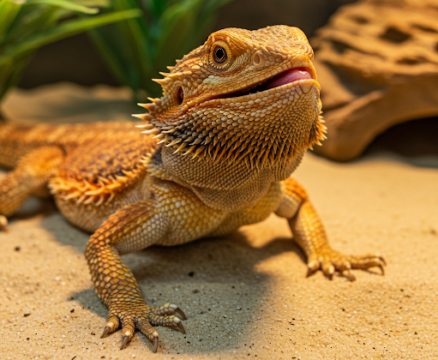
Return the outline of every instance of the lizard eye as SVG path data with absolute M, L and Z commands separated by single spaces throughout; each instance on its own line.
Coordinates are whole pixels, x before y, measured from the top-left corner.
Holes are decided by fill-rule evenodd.
M 213 57 L 215 62 L 219 64 L 221 64 L 225 62 L 227 58 L 227 54 L 226 50 L 222 47 L 220 46 L 216 46 L 213 52 Z
M 232 54 L 230 50 L 229 45 L 223 41 L 217 41 L 211 46 L 210 53 L 210 65 L 217 70 L 224 70 L 232 64 L 233 60 Z

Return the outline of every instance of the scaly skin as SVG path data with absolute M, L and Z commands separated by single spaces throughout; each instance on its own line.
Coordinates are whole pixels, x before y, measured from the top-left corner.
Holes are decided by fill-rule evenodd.
M 346 272 L 350 280 L 355 280 L 350 269 L 366 269 L 377 266 L 383 271 L 384 259 L 376 255 L 347 256 L 331 249 L 323 227 L 304 190 L 290 175 L 300 162 L 305 150 L 324 138 L 319 95 L 320 90 L 312 63 L 313 52 L 304 34 L 298 29 L 285 26 L 276 26 L 253 31 L 238 29 L 225 29 L 212 34 L 205 43 L 180 60 L 159 82 L 163 88 L 163 97 L 143 106 L 149 110 L 148 114 L 136 115 L 147 122 L 141 126 L 150 136 L 142 135 L 129 123 L 102 123 L 83 125 L 20 127 L 9 125 L 0 125 L 0 164 L 16 168 L 0 182 L 0 221 L 6 229 L 6 217 L 14 213 L 29 195 L 43 193 L 48 186 L 63 214 L 74 224 L 93 233 L 86 247 L 85 254 L 97 294 L 109 308 L 109 319 L 102 335 L 104 337 L 122 327 L 122 350 L 132 338 L 136 329 L 143 333 L 158 347 L 158 333 L 152 326 L 161 325 L 184 329 L 181 320 L 186 316 L 176 305 L 166 304 L 155 309 L 145 303 L 133 275 L 120 259 L 120 255 L 143 249 L 154 244 L 169 246 L 186 243 L 201 237 L 226 234 L 242 226 L 263 220 L 273 212 L 288 220 L 294 239 L 308 256 L 308 274 L 320 269 L 331 278 L 335 271 Z

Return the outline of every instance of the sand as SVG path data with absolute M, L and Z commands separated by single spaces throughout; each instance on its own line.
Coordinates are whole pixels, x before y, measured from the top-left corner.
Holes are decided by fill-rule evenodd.
M 352 283 L 342 276 L 329 280 L 320 272 L 306 279 L 305 256 L 292 240 L 286 222 L 273 215 L 262 223 L 244 228 L 228 237 L 202 240 L 174 248 L 155 247 L 122 257 L 135 275 L 149 305 L 159 305 L 169 301 L 179 305 L 187 314 L 186 335 L 170 329 L 158 327 L 160 334 L 160 346 L 157 354 L 151 354 L 151 343 L 141 335 L 136 335 L 127 349 L 120 351 L 121 331 L 105 339 L 99 339 L 106 320 L 107 311 L 93 290 L 83 252 L 89 235 L 69 224 L 58 212 L 51 200 L 29 199 L 21 211 L 11 219 L 9 233 L 0 233 L 0 359 L 314 359 L 437 359 L 438 321 L 436 311 L 438 304 L 438 169 L 413 166 L 402 158 L 376 155 L 348 164 L 339 164 L 308 154 L 295 176 L 304 184 L 323 220 L 333 247 L 347 253 L 358 254 L 379 251 L 388 261 L 385 277 L 377 269 L 353 272 L 358 280 Z M 88 90 L 69 85 L 60 85 L 31 92 L 15 91 L 8 98 L 2 110 L 13 121 L 87 121 L 94 118 L 125 119 L 130 111 L 128 91 L 103 88 Z

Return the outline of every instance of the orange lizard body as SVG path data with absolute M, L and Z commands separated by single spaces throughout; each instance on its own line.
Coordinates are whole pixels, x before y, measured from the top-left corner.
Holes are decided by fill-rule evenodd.
M 308 275 L 320 269 L 328 276 L 345 271 L 350 279 L 355 280 L 350 269 L 367 269 L 378 265 L 383 271 L 384 259 L 376 255 L 347 256 L 331 249 L 322 224 L 302 187 L 289 176 L 299 164 L 306 149 L 324 138 L 321 116 L 320 89 L 312 62 L 313 52 L 304 34 L 298 29 L 285 26 L 275 26 L 253 31 L 238 29 L 226 29 L 213 33 L 204 44 L 187 55 L 161 79 L 157 81 L 163 86 L 163 97 L 143 106 L 148 109 L 148 113 L 136 116 L 146 121 L 141 127 L 147 135 L 143 134 L 130 123 L 103 123 L 76 125 L 21 127 L 0 124 L 0 164 L 14 168 L 0 183 L 0 223 L 6 228 L 6 217 L 12 215 L 28 196 L 50 190 L 60 210 L 70 222 L 92 233 L 85 252 L 96 291 L 109 310 L 109 319 L 102 335 L 104 337 L 122 327 L 122 349 L 131 340 L 136 329 L 143 333 L 158 347 L 157 325 L 177 327 L 184 332 L 182 321 L 186 316 L 176 305 L 168 304 L 154 308 L 145 303 L 133 276 L 119 256 L 157 244 L 169 246 L 186 243 L 202 237 L 227 234 L 243 225 L 260 222 L 273 212 L 288 220 L 294 239 L 308 256 Z

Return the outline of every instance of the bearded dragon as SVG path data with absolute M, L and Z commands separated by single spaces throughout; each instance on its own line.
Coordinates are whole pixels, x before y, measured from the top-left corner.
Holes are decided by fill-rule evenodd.
M 274 26 L 253 31 L 231 28 L 212 33 L 205 43 L 185 56 L 157 81 L 163 88 L 163 97 L 142 105 L 149 112 L 135 116 L 145 121 L 136 128 L 130 123 L 103 123 L 53 126 L 44 124 L 33 126 L 0 125 L 0 164 L 15 168 L 0 181 L 0 211 L 2 227 L 6 229 L 6 218 L 14 213 L 29 195 L 45 193 L 49 189 L 62 213 L 70 222 L 92 234 L 86 246 L 85 255 L 97 294 L 109 309 L 109 318 L 102 335 L 106 337 L 121 327 L 123 335 L 121 349 L 125 348 L 138 329 L 153 343 L 153 351 L 157 352 L 159 335 L 154 325 L 173 327 L 185 332 L 182 322 L 187 317 L 178 306 L 168 303 L 154 308 L 145 303 L 133 275 L 119 256 L 155 245 L 169 246 L 183 244 L 202 237 L 226 235 L 244 225 L 262 221 L 273 212 L 287 220 L 295 240 L 307 255 L 308 276 L 320 268 L 330 278 L 336 271 L 345 272 L 350 281 L 355 279 L 350 270 L 377 267 L 384 271 L 385 259 L 375 254 L 356 256 L 344 255 L 330 248 L 324 228 L 303 187 L 290 176 L 299 164 L 305 151 L 325 138 L 325 130 L 321 116 L 320 87 L 313 64 L 313 51 L 302 31 L 297 28 L 285 26 Z

